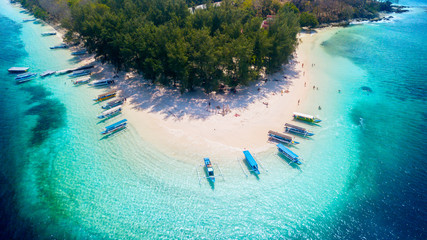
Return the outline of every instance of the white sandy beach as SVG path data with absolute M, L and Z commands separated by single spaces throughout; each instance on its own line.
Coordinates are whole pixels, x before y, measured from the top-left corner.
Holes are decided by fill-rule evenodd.
M 275 146 L 268 142 L 267 132 L 271 130 L 283 132 L 285 123 L 292 120 L 292 113 L 300 108 L 298 100 L 303 104 L 312 86 L 310 79 L 312 67 L 311 50 L 316 44 L 320 44 L 319 35 L 331 35 L 334 31 L 330 29 L 319 30 L 325 34 L 300 34 L 301 42 L 296 52 L 296 58 L 280 72 L 268 77 L 267 83 L 263 81 L 238 89 L 238 93 L 216 94 L 207 95 L 198 91 L 181 95 L 178 90 L 170 89 L 152 85 L 147 81 L 142 81 L 137 77 L 125 77 L 122 73 L 117 87 L 120 91 L 120 95 L 127 98 L 123 111 L 130 124 L 140 135 L 144 141 L 168 155 L 180 159 L 199 159 L 203 157 L 212 157 L 219 161 L 220 159 L 241 157 L 241 151 L 247 149 L 255 153 L 261 152 Z M 224 108 L 230 112 L 224 114 Z

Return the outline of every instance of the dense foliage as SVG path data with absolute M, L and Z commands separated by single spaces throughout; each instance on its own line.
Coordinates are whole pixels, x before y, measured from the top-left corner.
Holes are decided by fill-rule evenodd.
M 247 6 L 228 0 L 222 2 L 221 6 L 215 7 L 209 4 L 205 10 L 196 10 L 192 15 L 185 2 L 178 0 L 103 0 L 95 2 L 74 4 L 71 8 L 71 17 L 70 28 L 73 32 L 77 32 L 89 51 L 93 52 L 104 61 L 112 63 L 117 69 L 134 69 L 141 73 L 146 78 L 165 85 L 177 85 L 183 90 L 190 90 L 196 87 L 201 87 L 208 92 L 216 90 L 223 84 L 234 87 L 240 84 L 246 84 L 254 80 L 263 72 L 271 72 L 277 70 L 282 64 L 287 62 L 296 46 L 296 36 L 299 30 L 299 18 L 297 14 L 287 7 L 278 7 L 275 17 L 270 20 L 268 29 L 261 28 L 261 23 L 265 18 L 264 14 L 275 14 L 271 9 L 264 9 L 264 13 L 257 14 L 257 9 L 252 5 Z

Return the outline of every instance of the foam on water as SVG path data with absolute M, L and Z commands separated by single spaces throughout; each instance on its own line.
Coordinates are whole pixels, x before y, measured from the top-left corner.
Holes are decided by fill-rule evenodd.
M 269 150 L 256 156 L 269 171 L 261 168 L 262 174 L 245 176 L 237 159 L 223 160 L 221 165 L 225 178 L 212 185 L 203 179 L 199 185 L 196 168 L 203 174 L 202 159 L 193 159 L 183 162 L 167 156 L 168 149 L 157 153 L 138 136 L 132 126 L 109 138 L 101 139 L 100 132 L 105 126 L 125 117 L 121 116 L 103 122 L 95 117 L 102 111 L 98 104 L 93 104 L 92 98 L 103 91 L 85 86 L 73 87 L 66 76 L 54 76 L 20 85 L 9 84 L 11 77 L 5 73 L 0 76 L 7 87 L 9 112 L 2 108 L 2 121 L 14 126 L 13 131 L 5 131 L 13 140 L 6 145 L 2 143 L 2 153 L 8 151 L 8 161 L 19 166 L 12 171 L 2 166 L 2 171 L 14 180 L 12 186 L 16 195 L 8 203 L 20 210 L 14 214 L 34 231 L 39 238 L 120 239 L 129 238 L 265 238 L 322 239 L 345 238 L 389 238 L 403 237 L 422 238 L 425 224 L 425 208 L 417 198 L 426 196 L 424 183 L 417 187 L 406 178 L 410 175 L 425 181 L 425 166 L 402 160 L 410 157 L 422 162 L 419 155 L 426 156 L 421 146 L 405 144 L 406 151 L 400 151 L 399 126 L 408 121 L 405 113 L 415 114 L 408 134 L 421 127 L 416 123 L 425 119 L 427 115 L 419 106 L 425 105 L 425 80 L 408 68 L 402 75 L 417 82 L 420 89 L 409 86 L 404 87 L 399 79 L 392 79 L 382 65 L 385 61 L 392 69 L 405 70 L 392 65 L 407 62 L 399 60 L 403 52 L 377 44 L 385 40 L 374 34 L 402 34 L 402 24 L 425 26 L 426 14 L 416 10 L 417 17 L 425 22 L 412 22 L 411 17 L 404 17 L 391 27 L 385 23 L 350 27 L 334 32 L 325 31 L 313 48 L 312 62 L 316 64 L 308 71 L 310 83 L 319 88 L 302 100 L 301 111 L 320 116 L 323 121 L 319 126 L 308 126 L 316 135 L 311 139 L 297 139 L 303 143 L 292 149 L 305 159 L 300 167 L 288 165 L 273 145 Z M 4 1 L 0 1 L 0 13 L 10 19 L 0 18 L 2 25 L 13 20 L 12 29 L 4 28 L 20 41 L 7 40 L 14 48 L 21 43 L 25 51 L 17 50 L 8 62 L 0 62 L 3 70 L 12 65 L 28 65 L 35 72 L 70 68 L 75 62 L 68 50 L 51 51 L 48 47 L 61 42 L 57 37 L 40 37 L 41 32 L 48 31 L 50 27 L 21 22 L 24 15 Z M 417 53 L 425 53 L 425 34 L 419 39 L 410 39 L 411 33 L 399 42 L 411 43 Z M 417 224 L 405 224 L 395 216 L 396 212 L 408 217 L 418 213 Z M 22 226 L 7 226 L 10 233 L 22 234 L 23 238 L 34 238 L 19 232 Z M 407 204 L 397 211 L 394 197 Z M 418 55 L 419 66 L 425 66 L 425 54 Z M 410 202 L 398 197 L 401 191 L 412 198 Z M 372 93 L 361 90 L 362 85 L 371 87 Z M 389 173 L 395 174 L 397 180 L 390 179 Z M 418 140 L 425 140 L 425 134 L 421 134 Z M 418 67 L 412 70 L 426 71 Z

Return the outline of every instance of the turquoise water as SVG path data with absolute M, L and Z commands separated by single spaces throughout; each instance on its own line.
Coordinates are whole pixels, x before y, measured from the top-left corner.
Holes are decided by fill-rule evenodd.
M 313 47 L 312 83 L 320 88 L 304 99 L 302 110 L 318 115 L 324 120 L 320 127 L 310 127 L 317 135 L 311 140 L 301 140 L 302 144 L 294 150 L 304 158 L 301 167 L 289 166 L 273 147 L 269 151 L 256 154 L 266 168 L 258 178 L 253 175 L 245 176 L 236 159 L 213 160 L 219 162 L 226 178 L 211 185 L 203 180 L 199 186 L 196 170 L 202 159 L 178 160 L 167 156 L 168 149 L 163 152 L 155 151 L 142 141 L 132 126 L 110 138 L 101 139 L 99 132 L 112 120 L 102 123 L 95 118 L 101 110 L 91 99 L 103 91 L 85 86 L 73 87 L 66 76 L 39 79 L 17 86 L 5 69 L 17 65 L 28 65 L 36 72 L 69 68 L 76 64 L 68 50 L 51 51 L 48 47 L 60 43 L 58 37 L 41 37 L 40 33 L 51 29 L 40 24 L 21 23 L 26 16 L 6 1 L 0 0 L 0 7 L 0 52 L 1 108 L 1 212 L 1 237 L 22 239 L 49 238 L 82 239 L 196 238 L 234 239 L 238 238 L 299 239 L 426 239 L 426 135 L 423 131 L 427 117 L 426 98 L 426 62 L 427 18 L 425 8 L 415 6 L 408 14 L 396 15 L 392 22 L 362 25 L 341 29 L 330 38 L 323 39 Z M 371 88 L 372 92 L 362 91 L 363 85 Z

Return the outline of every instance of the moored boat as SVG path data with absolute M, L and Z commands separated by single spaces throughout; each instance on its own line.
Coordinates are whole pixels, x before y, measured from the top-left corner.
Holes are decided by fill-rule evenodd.
M 260 173 L 257 162 L 255 160 L 251 154 L 248 150 L 247 150 L 243 151 L 243 152 L 245 156 L 245 158 L 250 167 L 251 167 L 252 171 L 256 173 L 256 174 L 260 174 Z
M 103 86 L 113 84 L 115 83 L 114 79 L 108 78 L 106 79 L 102 79 L 94 81 L 89 85 L 93 86 Z
M 62 44 L 51 47 L 49 48 L 52 49 L 63 49 L 68 48 L 68 45 L 64 43 L 62 43 Z
M 317 123 L 321 122 L 321 120 L 313 116 L 306 114 L 295 112 L 294 111 L 293 116 L 294 118 L 300 120 L 312 123 Z
M 40 77 L 45 77 L 53 74 L 57 72 L 55 71 L 47 70 L 49 71 L 46 71 L 40 74 Z
M 285 145 L 279 143 L 278 145 L 277 143 L 278 151 L 281 153 L 287 158 L 293 162 L 294 163 L 299 164 L 297 165 L 303 164 L 300 161 L 300 157 L 294 153 L 288 148 L 284 146 Z
M 28 71 L 29 69 L 29 67 L 12 67 L 8 69 L 8 72 L 13 73 L 23 73 Z
M 27 22 L 34 21 L 37 19 L 35 18 L 26 18 L 22 20 L 24 21 L 22 22 Z
M 291 133 L 299 134 L 305 136 L 312 136 L 315 135 L 304 128 L 294 125 L 287 123 L 285 125 L 285 131 Z
M 118 99 L 111 101 L 107 103 L 103 106 L 101 107 L 104 109 L 108 109 L 112 108 L 116 106 L 122 105 L 124 101 L 124 100 L 125 99 L 122 98 Z
M 299 144 L 299 142 L 294 141 L 293 137 L 280 133 L 271 130 L 268 133 L 269 138 L 270 136 L 270 140 L 274 140 L 288 144 Z
M 100 133 L 104 135 L 106 134 L 110 134 L 125 128 L 127 124 L 127 120 L 125 119 L 122 120 L 117 122 L 106 127 L 105 126 L 105 130 Z
M 72 81 L 74 85 L 79 85 L 89 83 L 91 78 L 89 77 L 82 77 L 84 78 L 79 78 Z
M 81 55 L 86 54 L 86 50 L 79 50 L 81 51 L 77 51 L 70 53 L 73 55 Z
M 204 158 L 205 167 L 208 177 L 208 179 L 212 181 L 213 182 L 215 182 L 214 170 L 210 160 L 209 158 Z
M 116 96 L 116 91 L 112 91 L 99 95 L 98 96 L 98 97 L 92 100 L 99 102 L 112 98 Z
M 119 114 L 119 112 L 120 114 L 122 109 L 121 106 L 117 106 L 117 107 L 112 108 L 101 113 L 102 114 L 97 117 L 101 119 L 105 118 L 109 118 Z
M 40 34 L 43 36 L 50 36 L 55 35 L 58 33 L 54 32 L 44 32 Z
M 75 77 L 77 77 L 89 75 L 91 74 L 91 71 L 89 70 L 78 70 L 80 71 L 75 71 L 69 75 L 68 76 L 72 78 Z
M 26 74 L 21 74 L 16 77 L 15 79 L 17 83 L 21 83 L 26 82 L 31 80 L 37 76 L 37 73 L 24 73 Z

